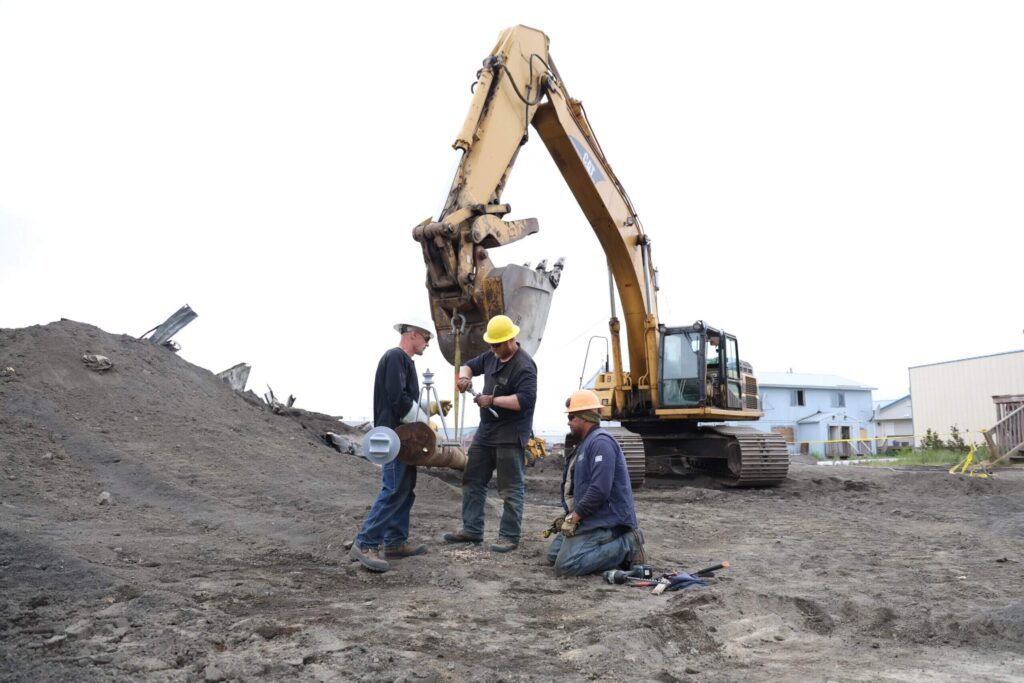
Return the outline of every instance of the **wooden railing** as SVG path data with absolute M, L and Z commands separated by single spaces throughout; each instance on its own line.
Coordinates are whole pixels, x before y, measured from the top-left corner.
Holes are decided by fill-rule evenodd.
M 855 441 L 825 442 L 825 456 L 831 459 L 846 459 L 853 456 L 870 456 L 874 455 L 870 442 L 865 440 L 859 440 Z
M 1024 396 L 993 396 L 997 410 L 997 416 L 1001 419 L 990 429 L 983 432 L 991 454 L 988 465 L 994 465 L 999 464 L 1019 454 L 1024 454 Z
M 877 444 L 877 452 L 881 454 L 890 451 L 913 447 L 914 437 L 910 435 L 892 435 L 882 438 Z

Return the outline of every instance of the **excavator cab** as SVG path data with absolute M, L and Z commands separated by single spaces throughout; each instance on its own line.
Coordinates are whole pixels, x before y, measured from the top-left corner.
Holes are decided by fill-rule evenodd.
M 736 337 L 698 322 L 691 326 L 661 329 L 659 392 L 661 408 L 697 408 L 710 407 L 739 410 L 743 408 L 743 375 Z

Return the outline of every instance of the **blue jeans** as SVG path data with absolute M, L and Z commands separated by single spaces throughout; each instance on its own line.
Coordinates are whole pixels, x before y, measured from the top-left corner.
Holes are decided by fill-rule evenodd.
M 498 494 L 504 502 L 499 531 L 501 537 L 518 542 L 520 537 L 524 503 L 524 450 L 517 445 L 506 445 L 494 447 L 471 444 L 462 480 L 463 494 L 462 509 L 464 533 L 482 539 L 484 533 L 487 487 L 496 469 L 497 475 Z
M 396 459 L 381 467 L 382 487 L 355 541 L 360 548 L 376 548 L 382 545 L 389 547 L 402 545 L 408 540 L 410 521 L 410 512 L 415 499 L 414 489 L 416 482 L 417 468 L 403 463 Z
M 547 555 L 548 562 L 553 564 L 557 575 L 564 576 L 581 576 L 629 566 L 635 552 L 632 534 L 628 530 L 625 534 L 613 529 L 600 528 L 568 537 L 558 534 L 549 547 Z

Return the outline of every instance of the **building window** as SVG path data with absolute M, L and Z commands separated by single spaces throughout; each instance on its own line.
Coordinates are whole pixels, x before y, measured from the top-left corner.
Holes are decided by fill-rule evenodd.
M 805 406 L 804 390 L 793 390 L 791 393 L 791 406 Z
M 845 392 L 840 391 L 832 394 L 832 408 L 839 408 L 846 407 Z

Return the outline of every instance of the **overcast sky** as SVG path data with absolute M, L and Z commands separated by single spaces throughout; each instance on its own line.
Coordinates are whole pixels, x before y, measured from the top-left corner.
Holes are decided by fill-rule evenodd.
M 411 228 L 438 211 L 457 155 L 450 147 L 470 105 L 470 85 L 501 30 L 520 22 L 543 30 L 570 94 L 582 100 L 597 135 L 653 242 L 662 321 L 674 326 L 700 319 L 738 335 L 741 355 L 757 370 L 836 374 L 875 387 L 876 400 L 908 394 L 908 367 L 1024 348 L 1021 279 L 1024 214 L 1024 4 L 1013 2 L 699 2 L 655 3 L 549 2 L 482 3 L 154 2 L 37 2 L 0 2 L 0 327 L 24 327 L 68 318 L 138 337 L 187 302 L 200 316 L 178 336 L 184 358 L 216 373 L 242 361 L 252 364 L 250 389 L 297 395 L 297 406 L 352 418 L 372 415 L 372 378 L 379 355 L 398 340 L 390 326 L 407 313 L 426 310 L 425 269 Z M 568 257 L 537 360 L 540 374 L 538 428 L 561 427 L 564 398 L 578 386 L 589 336 L 607 334 L 607 273 L 601 248 L 536 134 L 521 154 L 503 196 L 516 218 L 537 217 L 541 232 L 515 245 L 490 251 L 496 264 Z M 438 374 L 441 398 L 451 397 L 450 368 L 433 347 L 417 364 Z

